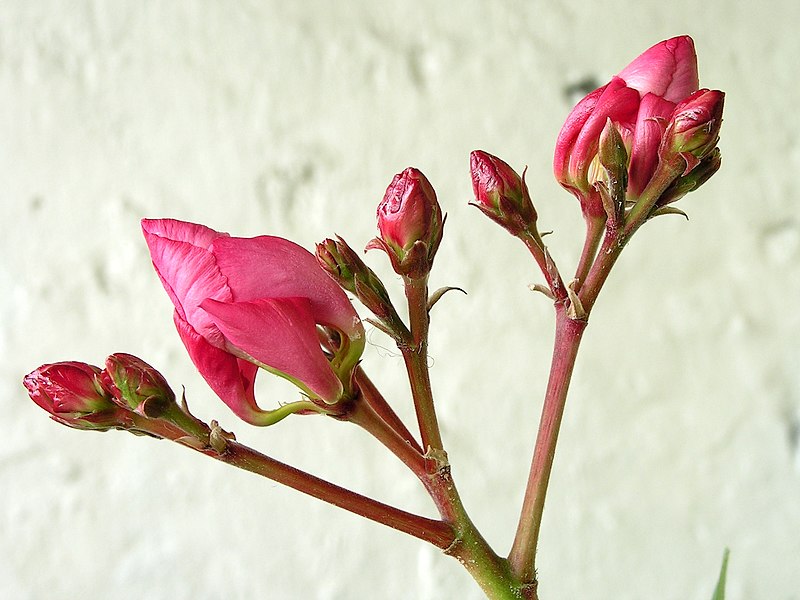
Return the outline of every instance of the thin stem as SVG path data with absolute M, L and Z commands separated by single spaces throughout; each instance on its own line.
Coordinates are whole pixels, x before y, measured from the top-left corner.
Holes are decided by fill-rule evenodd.
M 590 312 L 596 301 L 600 291 L 605 283 L 628 238 L 621 232 L 616 235 L 606 236 L 599 251 L 594 265 L 580 291 L 580 298 L 586 314 Z
M 361 427 L 377 439 L 396 456 L 425 483 L 427 483 L 427 475 L 425 459 L 420 451 L 411 445 L 375 411 L 373 405 L 366 400 L 366 394 L 362 388 L 362 397 L 356 399 L 353 403 L 353 407 L 343 418 Z
M 354 374 L 354 378 L 357 385 L 361 391 L 364 399 L 385 422 L 413 448 L 422 454 L 423 450 L 415 438 L 378 389 L 365 373 L 361 367 L 358 367 Z
M 519 238 L 526 246 L 543 273 L 548 286 L 555 299 L 562 300 L 567 297 L 567 292 L 560 274 L 556 265 L 537 231 L 526 230 L 519 234 Z
M 427 347 L 429 323 L 427 278 L 407 278 L 405 280 L 405 291 L 409 307 L 410 341 L 399 345 L 406 364 L 425 453 L 427 474 L 422 480 L 435 503 L 444 522 L 452 524 L 456 536 L 452 545 L 445 552 L 457 558 L 467 569 L 489 598 L 493 600 L 516 600 L 536 597 L 523 594 L 523 588 L 510 571 L 507 560 L 498 556 L 481 535 L 469 517 L 458 494 L 444 450 L 439 427 L 434 408 L 427 358 Z
M 575 274 L 574 278 L 577 282 L 574 289 L 578 291 L 583 283 L 594 261 L 605 227 L 606 221 L 606 217 L 596 217 L 586 216 L 586 235 L 583 248 Z
M 405 278 L 405 291 L 408 302 L 411 344 L 400 344 L 400 350 L 403 356 L 408 374 L 422 441 L 422 446 L 426 453 L 431 450 L 443 452 L 443 444 L 434 406 L 428 364 L 427 348 L 429 323 L 427 277 L 422 278 Z
M 535 583 L 535 560 L 544 504 L 569 385 L 581 338 L 587 321 L 568 318 L 564 303 L 556 303 L 556 329 L 552 364 L 527 486 L 525 492 L 521 514 L 516 534 L 509 557 L 512 572 L 525 583 Z
M 225 448 L 221 452 L 199 442 L 194 438 L 188 439 L 183 431 L 165 421 L 146 418 L 133 414 L 135 430 L 145 432 L 160 438 L 169 439 L 217 460 L 257 474 L 344 509 L 418 538 L 444 550 L 452 546 L 455 539 L 453 527 L 449 524 L 404 511 L 341 487 L 269 457 L 232 440 L 225 440 Z

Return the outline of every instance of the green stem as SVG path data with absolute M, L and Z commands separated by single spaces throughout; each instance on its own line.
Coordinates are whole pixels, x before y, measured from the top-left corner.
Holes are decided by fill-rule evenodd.
M 455 540 L 454 528 L 449 524 L 404 511 L 341 487 L 273 459 L 235 441 L 226 440 L 224 450 L 220 452 L 204 444 L 193 443 L 194 438 L 187 439 L 185 432 L 163 420 L 151 419 L 133 414 L 133 428 L 138 431 L 145 432 L 160 438 L 172 440 L 212 458 L 228 464 L 257 474 L 376 522 L 383 524 L 427 542 L 443 550 L 450 548 Z
M 404 278 L 406 295 L 408 303 L 411 338 L 410 343 L 399 345 L 407 369 L 422 441 L 422 447 L 427 454 L 430 450 L 441 453 L 444 448 L 434 406 L 429 371 L 427 362 L 428 358 L 427 349 L 429 322 L 427 277 L 417 278 Z
M 553 463 L 558 435 L 562 419 L 570 381 L 582 335 L 587 321 L 568 318 L 564 303 L 556 303 L 556 329 L 552 363 L 528 481 L 517 531 L 509 556 L 509 562 L 513 573 L 524 583 L 536 584 L 535 558 L 546 494 Z
M 450 467 L 446 466 L 431 476 L 431 487 L 433 497 L 440 509 L 443 519 L 453 525 L 455 532 L 455 539 L 450 548 L 446 549 L 445 553 L 454 557 L 465 567 L 490 600 L 536 600 L 535 588 L 521 584 L 511 571 L 507 560 L 496 554 L 468 516 L 456 488 L 450 472 Z

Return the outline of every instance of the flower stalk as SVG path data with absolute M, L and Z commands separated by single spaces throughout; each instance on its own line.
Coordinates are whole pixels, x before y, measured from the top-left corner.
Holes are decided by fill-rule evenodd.
M 535 583 L 536 569 L 535 562 L 537 546 L 546 494 L 555 455 L 555 450 L 571 378 L 583 332 L 588 322 L 570 318 L 563 303 L 556 303 L 556 326 L 553 357 L 528 481 L 517 531 L 509 556 L 511 571 L 524 582 Z
M 430 377 L 427 352 L 429 324 L 427 276 L 420 278 L 404 278 L 405 292 L 408 303 L 410 330 L 410 340 L 399 345 L 407 370 L 422 441 L 422 446 L 427 456 L 436 457 L 445 451 L 435 410 Z

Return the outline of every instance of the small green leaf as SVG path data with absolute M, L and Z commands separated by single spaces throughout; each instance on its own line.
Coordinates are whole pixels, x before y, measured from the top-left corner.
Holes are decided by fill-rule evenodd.
M 722 564 L 718 581 L 713 595 L 712 600 L 725 600 L 725 590 L 728 560 L 730 551 L 726 548 L 723 554 Z

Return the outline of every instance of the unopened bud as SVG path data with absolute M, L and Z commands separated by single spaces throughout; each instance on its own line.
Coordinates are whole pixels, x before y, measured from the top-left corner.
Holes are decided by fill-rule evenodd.
M 73 428 L 103 431 L 123 425 L 126 420 L 126 412 L 114 403 L 110 394 L 101 381 L 101 372 L 99 368 L 85 363 L 68 361 L 44 365 L 25 376 L 23 382 L 31 399 L 39 406 L 49 413 L 53 420 Z
M 399 274 L 414 277 L 425 276 L 430 270 L 434 257 L 442 238 L 444 219 L 434 190 L 427 178 L 418 169 L 408 168 L 395 176 L 377 210 L 379 237 L 371 241 L 367 248 L 379 248 L 384 250 L 390 258 L 394 270 Z
M 527 230 L 534 228 L 537 218 L 524 177 L 519 175 L 504 161 L 488 153 L 478 150 L 470 154 L 470 166 L 473 189 L 476 201 L 471 204 L 477 207 L 486 215 L 516 236 Z
M 685 176 L 690 171 L 718 145 L 724 102 L 724 93 L 717 90 L 700 89 L 676 106 L 665 132 L 660 152 L 661 157 L 667 158 L 671 155 L 681 155 L 686 162 Z
M 106 369 L 103 375 L 104 380 L 119 404 L 124 407 L 129 408 L 147 417 L 154 418 L 160 417 L 170 405 L 175 403 L 175 396 L 169 385 L 161 373 L 153 367 L 139 358 L 125 353 L 116 353 L 106 358 Z
M 337 236 L 337 240 L 327 239 L 317 245 L 316 250 L 317 259 L 321 267 L 344 289 L 352 293 L 370 310 L 377 316 L 381 318 L 386 318 L 395 313 L 391 300 L 385 286 L 373 270 L 369 268 L 352 248 L 341 238 Z
M 598 156 L 599 170 L 596 186 L 601 195 L 607 216 L 612 223 L 621 222 L 624 212 L 624 204 L 628 181 L 628 154 L 621 134 L 610 118 L 608 118 L 599 138 Z

